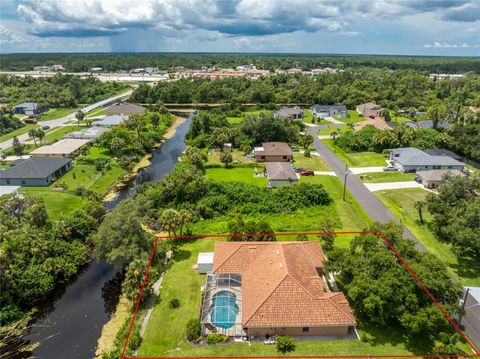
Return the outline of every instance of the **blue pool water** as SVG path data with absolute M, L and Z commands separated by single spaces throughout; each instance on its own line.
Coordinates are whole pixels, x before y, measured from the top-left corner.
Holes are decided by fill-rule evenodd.
M 235 323 L 239 308 L 236 302 L 236 296 L 234 293 L 227 291 L 220 291 L 214 295 L 212 299 L 212 303 L 209 309 L 212 323 L 217 327 L 227 329 L 232 327 Z

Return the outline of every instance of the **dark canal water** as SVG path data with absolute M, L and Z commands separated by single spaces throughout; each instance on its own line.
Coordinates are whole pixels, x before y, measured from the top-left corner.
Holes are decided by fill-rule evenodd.
M 41 359 L 71 358 L 90 359 L 95 355 L 97 341 L 100 336 L 103 325 L 108 321 L 114 310 L 119 298 L 121 275 L 112 267 L 101 261 L 94 260 L 85 267 L 75 280 L 58 288 L 53 299 L 42 308 L 41 313 L 23 339 L 32 342 L 37 342 L 41 343 L 32 353 L 33 357 Z M 165 142 L 155 153 L 147 170 L 149 174 L 149 182 L 156 183 L 168 174 L 173 168 L 185 147 L 184 139 L 191 121 L 191 115 L 188 120 L 178 127 L 173 137 Z M 135 192 L 134 185 L 121 191 L 116 199 L 105 204 L 110 211 L 123 200 L 132 196 Z

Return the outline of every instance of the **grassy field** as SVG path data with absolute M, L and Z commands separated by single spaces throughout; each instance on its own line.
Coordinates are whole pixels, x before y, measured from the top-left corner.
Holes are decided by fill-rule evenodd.
M 242 122 L 245 117 L 250 115 L 257 116 L 261 113 L 263 112 L 267 113 L 271 113 L 273 111 L 267 110 L 255 110 L 253 111 L 248 111 L 242 112 L 242 115 L 238 117 L 227 117 L 227 121 L 232 124 L 238 124 Z
M 230 166 L 237 164 L 237 163 L 244 164 L 249 164 L 253 165 L 256 163 L 255 159 L 245 157 L 244 152 L 236 150 L 234 150 L 230 153 L 232 154 L 233 162 Z M 208 159 L 206 165 L 217 165 L 219 164 L 223 166 L 224 164 L 220 162 L 220 159 L 221 151 L 211 150 L 208 154 Z
M 50 219 L 57 219 L 63 215 L 67 215 L 68 214 L 80 206 L 82 202 L 82 198 L 74 194 L 72 190 L 62 191 L 53 191 L 51 186 L 47 187 L 22 187 L 20 192 L 26 195 L 43 199 L 44 200 L 48 215 Z
M 51 108 L 46 112 L 40 115 L 39 118 L 40 121 L 44 121 L 56 119 L 64 117 L 73 113 L 77 111 L 80 107 L 77 107 L 73 108 Z
M 334 145 L 332 140 L 323 140 L 325 143 L 340 159 L 351 167 L 361 167 L 378 166 L 382 166 L 386 165 L 385 158 L 383 154 L 372 152 L 366 152 L 348 153 L 339 147 Z
M 11 139 L 16 136 L 19 136 L 23 134 L 28 132 L 31 129 L 35 129 L 40 127 L 39 125 L 35 124 L 29 124 L 27 125 L 26 125 L 9 133 L 1 135 L 0 138 L 0 142 L 3 142 Z
M 381 183 L 392 182 L 411 181 L 415 180 L 416 175 L 413 173 L 389 172 L 380 172 L 376 173 L 364 173 L 357 176 L 364 182 L 369 183 Z
M 360 122 L 364 120 L 363 116 L 359 114 L 356 110 L 348 110 L 348 118 L 344 118 L 336 116 L 332 116 L 336 119 L 343 122 L 348 123 L 355 123 Z
M 401 190 L 377 191 L 375 194 L 412 232 L 428 249 L 432 253 L 449 266 L 453 275 L 462 285 L 475 286 L 480 286 L 480 268 L 467 258 L 458 259 L 452 251 L 451 246 L 447 243 L 442 242 L 437 239 L 429 228 L 429 221 L 432 219 L 426 210 L 424 210 L 425 225 L 420 224 L 419 220 L 418 211 L 414 207 L 415 202 L 426 198 L 429 193 L 421 189 L 403 189 Z
M 175 253 L 163 280 L 161 290 L 161 295 L 154 308 L 138 353 L 139 357 L 212 356 L 270 356 L 278 355 L 275 346 L 268 346 L 261 343 L 254 343 L 250 345 L 243 343 L 239 343 L 223 346 L 210 345 L 206 346 L 192 346 L 185 341 L 185 325 L 191 319 L 197 317 L 200 307 L 202 293 L 201 288 L 205 283 L 205 275 L 201 275 L 191 267 L 195 264 L 199 252 L 206 252 L 214 250 L 214 243 L 220 239 L 205 238 L 185 241 Z M 402 335 L 391 328 L 374 327 L 360 322 L 358 326 L 372 337 L 370 344 L 355 340 L 349 341 L 328 340 L 324 341 L 297 341 L 296 350 L 288 355 L 364 355 L 368 358 L 372 355 L 394 355 L 423 354 L 428 349 L 421 347 L 420 343 L 409 344 L 405 343 Z M 171 309 L 169 303 L 174 297 L 180 301 L 180 307 L 176 309 Z M 283 240 L 284 236 L 277 239 Z
M 210 168 L 206 170 L 206 178 L 211 179 L 217 181 L 225 181 L 242 182 L 247 183 L 256 184 L 263 187 L 267 185 L 267 181 L 266 177 L 254 177 L 254 167 L 230 167 L 228 168 Z M 263 172 L 263 166 L 258 166 L 257 169 L 258 172 Z
M 326 164 L 324 160 L 320 157 L 312 154 L 311 157 L 305 157 L 303 154 L 299 153 L 295 153 L 294 156 L 294 163 L 295 167 L 300 168 L 304 168 L 309 170 L 326 171 L 331 171 L 330 167 Z
M 340 133 L 346 132 L 351 129 L 347 126 L 332 126 L 320 130 L 318 131 L 318 135 L 329 135 L 335 130 Z

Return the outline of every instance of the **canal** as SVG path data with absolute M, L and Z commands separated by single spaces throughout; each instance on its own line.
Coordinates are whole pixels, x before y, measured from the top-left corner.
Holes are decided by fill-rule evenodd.
M 51 301 L 42 307 L 39 315 L 23 339 L 32 342 L 38 342 L 39 346 L 32 353 L 33 357 L 41 359 L 66 358 L 91 359 L 95 354 L 97 341 L 100 336 L 103 325 L 107 322 L 114 311 L 119 298 L 121 278 L 119 273 L 111 266 L 102 261 L 93 260 L 79 274 L 73 282 L 59 286 Z M 177 127 L 175 134 L 156 150 L 147 169 L 149 176 L 149 182 L 156 183 L 167 175 L 173 168 L 186 146 L 184 140 L 190 124 L 192 114 L 186 121 Z M 123 200 L 132 196 L 135 192 L 134 185 L 129 188 L 122 190 L 114 200 L 104 203 L 110 211 Z

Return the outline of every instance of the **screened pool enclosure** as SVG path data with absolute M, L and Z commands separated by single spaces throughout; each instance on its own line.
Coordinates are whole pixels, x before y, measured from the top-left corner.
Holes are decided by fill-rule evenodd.
M 242 300 L 241 275 L 237 274 L 222 274 L 208 273 L 206 277 L 206 284 L 203 299 L 201 316 L 202 330 L 202 335 L 206 335 L 212 333 L 218 333 L 234 337 L 245 336 L 246 334 L 243 329 L 242 322 Z

